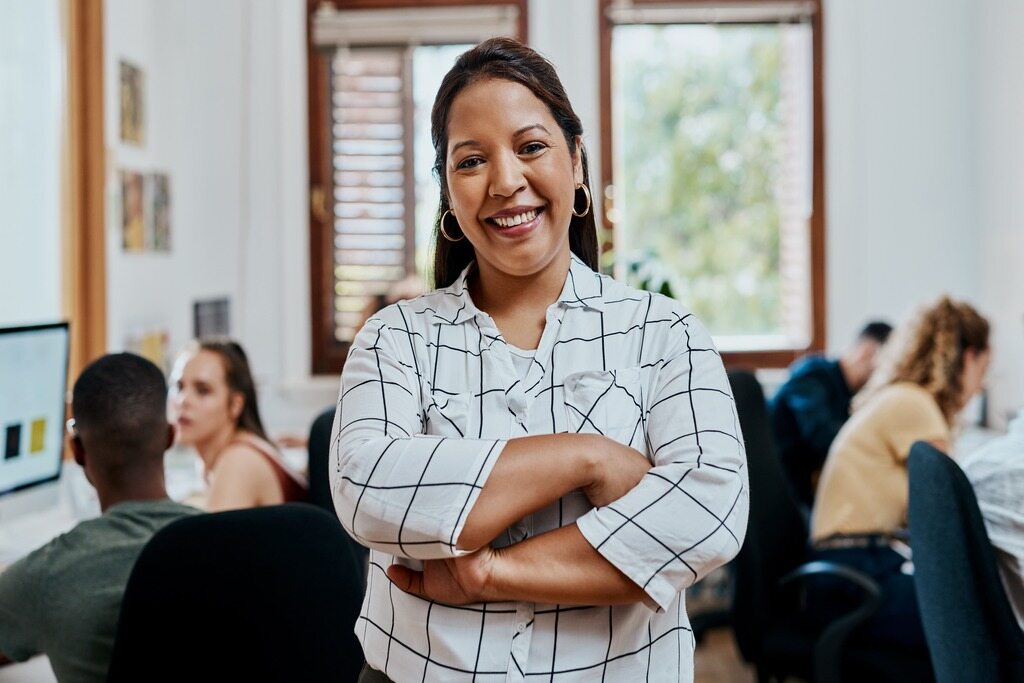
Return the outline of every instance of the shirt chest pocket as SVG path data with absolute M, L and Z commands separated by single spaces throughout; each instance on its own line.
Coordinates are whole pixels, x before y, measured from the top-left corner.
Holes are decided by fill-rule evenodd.
M 626 368 L 609 371 L 583 371 L 568 375 L 563 379 L 565 409 L 567 425 L 566 431 L 578 433 L 598 433 L 644 451 L 645 415 L 644 410 L 645 388 L 643 371 L 639 368 Z

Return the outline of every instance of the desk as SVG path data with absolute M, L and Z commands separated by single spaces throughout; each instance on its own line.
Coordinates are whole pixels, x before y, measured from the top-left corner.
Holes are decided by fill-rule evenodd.
M 954 434 L 953 452 L 948 454 L 957 460 L 974 452 L 995 438 L 1005 435 L 1005 432 L 985 427 L 971 425 Z

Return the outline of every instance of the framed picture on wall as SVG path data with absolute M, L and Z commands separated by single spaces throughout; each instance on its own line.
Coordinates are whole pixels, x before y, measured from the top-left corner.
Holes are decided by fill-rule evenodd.
M 194 338 L 215 337 L 223 337 L 230 336 L 230 303 L 227 297 L 204 300 L 196 300 L 193 305 L 193 334 Z
M 144 213 L 144 179 L 141 173 L 128 170 L 121 170 L 120 174 L 121 196 L 121 212 L 122 246 L 125 252 L 142 252 L 146 246 L 145 233 L 146 229 Z
M 137 330 L 128 333 L 125 337 L 125 350 L 148 359 L 163 370 L 166 375 L 170 369 L 169 340 L 170 336 L 168 330 L 161 328 Z
M 120 64 L 120 121 L 121 141 L 128 143 L 141 146 L 145 141 L 144 73 L 140 68 L 122 60 Z
M 170 180 L 168 175 L 160 173 L 154 173 L 147 176 L 146 246 L 149 250 L 166 253 L 171 251 L 171 217 Z

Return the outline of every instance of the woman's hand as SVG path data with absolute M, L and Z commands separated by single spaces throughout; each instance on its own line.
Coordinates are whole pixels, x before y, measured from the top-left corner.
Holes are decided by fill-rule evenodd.
M 423 560 L 423 571 L 416 571 L 398 564 L 392 565 L 387 570 L 388 577 L 401 590 L 436 602 L 458 605 L 488 601 L 497 553 L 488 545 L 472 553 L 460 557 L 437 560 Z
M 600 437 L 595 443 L 595 448 L 589 453 L 588 466 L 591 470 L 590 483 L 582 488 L 592 506 L 599 507 L 607 505 L 626 494 L 636 486 L 651 467 L 651 463 L 637 450 L 606 437 Z

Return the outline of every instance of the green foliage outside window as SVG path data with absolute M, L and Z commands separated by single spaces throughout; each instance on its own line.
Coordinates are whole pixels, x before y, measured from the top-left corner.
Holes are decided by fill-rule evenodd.
M 697 313 L 715 335 L 779 334 L 781 308 L 778 183 L 783 142 L 780 96 L 781 36 L 777 27 L 629 26 L 615 29 L 613 56 L 617 150 L 616 184 L 621 202 L 619 227 L 625 232 L 625 247 L 616 256 L 635 284 L 673 295 Z

